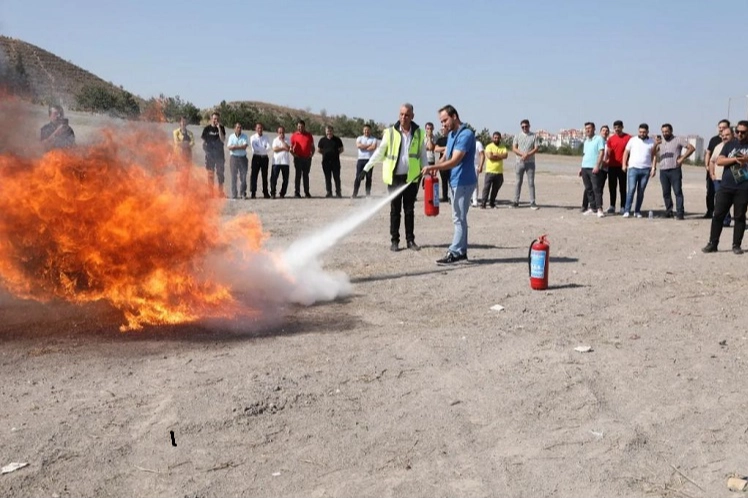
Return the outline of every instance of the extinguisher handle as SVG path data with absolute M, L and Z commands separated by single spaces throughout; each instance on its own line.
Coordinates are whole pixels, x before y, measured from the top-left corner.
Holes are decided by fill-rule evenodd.
M 531 261 L 531 257 L 533 245 L 537 242 L 538 242 L 538 239 L 536 239 L 531 242 L 528 252 L 528 275 L 532 275 Z

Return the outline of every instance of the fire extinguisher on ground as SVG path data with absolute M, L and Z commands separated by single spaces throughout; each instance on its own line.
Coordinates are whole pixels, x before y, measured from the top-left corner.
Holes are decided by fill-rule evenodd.
M 530 278 L 530 285 L 533 290 L 544 290 L 548 288 L 549 258 L 549 244 L 546 235 L 542 235 L 531 243 L 528 256 L 528 262 Z
M 437 216 L 439 213 L 439 178 L 434 175 L 426 175 L 423 180 L 424 184 L 424 210 L 426 216 Z

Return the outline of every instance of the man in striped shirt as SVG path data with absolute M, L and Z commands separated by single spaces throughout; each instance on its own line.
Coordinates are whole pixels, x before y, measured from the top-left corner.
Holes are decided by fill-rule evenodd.
M 515 136 L 513 142 L 513 151 L 516 156 L 515 176 L 516 180 L 515 191 L 512 207 L 516 209 L 519 205 L 519 201 L 524 175 L 527 174 L 529 188 L 530 204 L 531 209 L 537 210 L 535 191 L 535 154 L 538 150 L 539 145 L 536 135 L 530 131 L 530 125 L 529 120 L 525 119 L 521 121 L 521 133 Z

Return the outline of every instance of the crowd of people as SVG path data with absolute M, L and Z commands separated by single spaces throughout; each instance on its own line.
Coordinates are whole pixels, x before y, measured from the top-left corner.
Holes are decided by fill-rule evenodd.
M 421 250 L 415 240 L 415 205 L 421 181 L 425 175 L 441 176 L 441 201 L 451 205 L 454 228 L 453 240 L 445 256 L 436 262 L 442 266 L 468 260 L 468 212 L 470 207 L 495 208 L 499 191 L 503 184 L 503 162 L 509 155 L 499 132 L 494 132 L 485 147 L 461 120 L 456 109 L 449 104 L 438 111 L 442 128 L 440 136 L 435 136 L 433 123 L 427 122 L 422 130 L 415 122 L 413 105 L 406 103 L 399 108 L 399 121 L 384 130 L 381 140 L 372 136 L 370 127 L 366 125 L 356 143 L 358 157 L 352 198 L 358 197 L 362 182 L 367 198 L 371 193 L 373 166 L 382 163 L 383 181 L 390 193 L 404 188 L 390 203 L 390 250 L 399 252 L 401 215 L 404 220 L 406 249 Z M 585 122 L 583 152 L 579 173 L 584 186 L 581 213 L 601 217 L 618 213 L 623 217 L 642 218 L 641 208 L 648 181 L 655 177 L 658 167 L 666 218 L 684 219 L 685 213 L 682 183 L 682 165 L 694 152 L 694 147 L 683 137 L 674 136 L 672 124 L 665 123 L 655 138 L 650 137 L 648 124 L 640 123 L 636 137 L 625 133 L 623 123 L 619 119 L 613 123 L 613 135 L 605 124 L 597 135 L 594 122 Z M 202 131 L 201 137 L 209 188 L 218 196 L 225 197 L 225 150 L 229 151 L 230 194 L 233 199 L 255 198 L 260 187 L 264 198 L 286 197 L 289 188 L 291 159 L 295 169 L 294 198 L 310 198 L 309 175 L 314 154 L 320 154 L 325 180 L 326 197 L 342 197 L 340 156 L 344 151 L 343 142 L 329 125 L 316 145 L 303 120 L 299 120 L 295 131 L 287 140 L 284 127 L 278 127 L 272 141 L 265 135 L 263 124 L 257 123 L 253 136 L 247 137 L 240 123 L 235 123 L 233 133 L 228 135 L 216 111 Z M 748 120 L 741 120 L 733 130 L 728 120 L 721 120 L 706 149 L 706 212 L 703 217 L 711 220 L 709 241 L 702 251 L 709 253 L 717 251 L 722 230 L 734 221 L 732 252 L 741 255 L 748 205 Z M 539 210 L 535 194 L 535 157 L 541 143 L 526 119 L 520 122 L 520 131 L 512 140 L 512 151 L 515 156 L 515 187 L 510 207 L 518 209 L 525 176 L 528 184 L 530 209 Z M 45 150 L 75 146 L 75 135 L 60 106 L 50 106 L 49 111 L 50 122 L 41 128 L 40 138 Z M 182 165 L 191 165 L 195 138 L 183 118 L 173 133 L 174 150 Z M 609 207 L 604 211 L 604 193 L 606 180 L 609 194 Z M 478 189 L 481 173 L 484 177 L 483 190 Z

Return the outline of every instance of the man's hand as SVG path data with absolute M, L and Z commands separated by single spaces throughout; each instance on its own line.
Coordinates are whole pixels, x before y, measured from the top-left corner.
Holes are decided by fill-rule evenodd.
M 593 174 L 598 174 L 600 172 L 600 168 L 599 167 L 595 167 L 594 169 L 593 167 Z
M 680 156 L 676 159 L 676 164 L 681 167 L 685 159 L 684 156 Z
M 655 177 L 656 169 L 657 168 L 653 168 L 651 169 L 650 178 L 654 178 Z
M 365 181 L 367 176 L 369 172 L 368 171 L 364 169 L 360 175 L 359 178 L 361 181 Z

